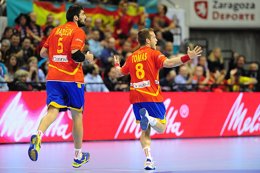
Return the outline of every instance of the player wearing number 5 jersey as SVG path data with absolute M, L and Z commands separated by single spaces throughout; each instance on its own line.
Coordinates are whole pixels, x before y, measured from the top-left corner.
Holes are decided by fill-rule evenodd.
M 122 75 L 130 74 L 131 78 L 130 89 L 130 101 L 133 105 L 133 109 L 137 122 L 139 122 L 142 130 L 140 141 L 146 157 L 144 168 L 147 170 L 151 170 L 155 169 L 155 165 L 150 152 L 150 148 L 151 140 L 150 135 L 151 127 L 159 133 L 164 133 L 166 126 L 165 112 L 167 112 L 163 103 L 163 99 L 159 83 L 159 71 L 162 67 L 171 68 L 182 64 L 188 61 L 201 55 L 201 48 L 197 46 L 192 52 L 188 47 L 187 55 L 184 56 L 172 57 L 168 59 L 159 51 L 156 50 L 156 46 L 157 40 L 154 31 L 151 29 L 143 29 L 138 32 L 138 41 L 141 47 L 128 57 L 125 63 L 122 68 L 119 65 L 119 58 L 116 56 L 114 56 L 114 63 L 118 72 Z
M 46 86 L 47 94 L 47 103 L 48 107 L 47 114 L 42 119 L 36 133 L 31 136 L 30 146 L 28 152 L 29 157 L 33 161 L 37 161 L 41 145 L 41 139 L 44 133 L 47 129 L 56 119 L 60 111 L 71 110 L 73 122 L 73 135 L 75 151 L 75 154 L 72 166 L 77 168 L 88 161 L 90 157 L 90 153 L 81 151 L 83 136 L 83 131 L 82 114 L 84 103 L 84 79 L 82 67 L 82 62 L 86 59 L 89 61 L 93 61 L 93 54 L 88 53 L 84 54 L 81 52 L 83 49 L 86 37 L 84 31 L 79 27 L 85 25 L 86 16 L 82 7 L 78 5 L 73 5 L 67 10 L 66 17 L 68 22 L 65 24 L 54 28 L 41 50 L 40 55 L 49 58 L 49 67 Z

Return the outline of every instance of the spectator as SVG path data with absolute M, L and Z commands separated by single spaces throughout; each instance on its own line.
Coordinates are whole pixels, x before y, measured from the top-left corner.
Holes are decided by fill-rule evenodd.
M 199 65 L 195 67 L 195 69 L 192 80 L 192 84 L 195 84 L 196 90 L 201 91 L 210 91 L 210 87 L 208 86 L 209 82 L 210 75 L 208 72 L 206 76 L 207 77 L 203 76 L 204 70 L 202 66 Z
M 227 80 L 227 84 L 231 85 L 230 88 L 231 91 L 237 91 L 235 92 L 242 91 L 252 91 L 253 88 L 251 87 L 256 84 L 257 84 L 257 80 L 255 78 L 244 76 L 240 73 L 239 68 L 238 70 L 237 68 L 230 71 L 230 79 Z
M 89 33 L 90 35 L 92 31 L 92 25 L 91 27 L 92 21 L 92 17 L 88 16 L 86 18 L 85 26 L 82 27 L 82 28 L 88 37 Z
M 210 71 L 213 72 L 217 70 L 220 71 L 224 70 L 224 59 L 222 55 L 221 50 L 220 48 L 215 48 L 210 54 L 208 60 L 208 66 Z
M 39 44 L 37 45 L 36 50 L 36 54 L 39 55 L 40 53 L 40 51 L 44 44 L 51 32 L 54 27 L 52 26 L 47 26 L 43 31 L 44 36 L 43 37 Z
M 100 59 L 101 54 L 104 48 L 101 44 L 99 40 L 100 36 L 100 34 L 98 30 L 93 30 L 92 35 L 92 39 L 91 37 L 89 41 L 88 39 L 89 49 L 92 52 L 96 58 Z
M 127 2 L 121 1 L 120 5 L 119 6 L 119 16 L 116 17 L 115 22 L 115 37 L 118 38 L 118 36 L 122 35 L 126 37 L 128 37 L 130 31 L 134 24 L 134 20 L 132 16 L 130 16 L 127 14 L 128 6 Z
M 174 43 L 167 41 L 164 48 L 163 47 L 163 51 L 162 51 L 165 56 L 168 57 L 172 56 L 173 54 L 173 44 Z
M 173 91 L 174 89 L 174 83 L 176 82 L 174 82 L 176 75 L 176 74 L 175 70 L 170 70 L 166 76 L 167 77 L 161 78 L 160 82 L 161 90 L 164 91 Z
M 186 65 L 181 65 L 183 66 L 180 66 L 178 75 L 175 77 L 176 89 L 178 91 L 188 91 L 192 89 L 191 85 L 187 85 L 190 84 L 191 84 L 192 79 L 192 75 L 188 73 L 190 72 L 189 71 Z
M 29 15 L 29 25 L 28 29 L 29 27 L 28 32 L 29 36 L 31 37 L 33 41 L 33 45 L 37 46 L 42 39 L 43 37 L 43 32 L 41 27 L 37 24 L 36 23 L 37 18 L 36 13 L 32 12 Z
M 10 51 L 11 44 L 10 40 L 6 39 L 3 39 L 1 43 L 1 47 L 0 51 L 1 49 L 1 54 L 0 61 L 4 63 L 9 55 L 10 55 L 11 49 Z
M 42 31 L 44 31 L 46 27 L 50 27 L 54 28 L 54 18 L 53 14 L 49 13 L 46 18 L 46 22 L 42 27 L 41 25 Z
M 19 68 L 20 67 L 18 63 L 17 58 L 14 54 L 13 54 L 9 56 L 6 63 L 8 73 L 7 74 L 7 81 L 10 82 L 14 81 L 14 75 L 15 73 Z
M 237 75 L 238 73 L 240 77 L 240 75 L 242 76 L 246 76 L 246 72 L 244 68 L 245 63 L 246 59 L 245 56 L 241 55 L 239 55 L 236 59 L 235 64 L 233 69 L 229 69 L 227 73 L 225 78 L 228 79 L 232 78 L 231 77 L 230 75 L 232 70 L 237 69 Z
M 35 55 L 34 50 L 34 48 L 31 42 L 31 39 L 29 37 L 25 37 L 24 39 L 23 37 L 22 43 L 22 47 L 21 49 L 16 55 L 19 59 L 21 65 L 22 65 L 26 64 L 29 58 Z
M 94 25 L 93 30 L 98 30 L 99 32 L 99 37 L 98 41 L 101 41 L 105 39 L 105 36 L 103 30 L 103 20 L 100 18 L 96 18 L 94 22 Z
M 17 91 L 32 91 L 33 89 L 34 88 L 30 85 L 32 84 L 27 83 L 27 79 L 29 75 L 28 71 L 21 69 L 19 70 L 17 70 L 14 75 L 14 80 L 10 85 L 10 90 Z
M 128 91 L 129 89 L 129 88 L 128 84 L 124 83 L 120 83 L 120 79 L 117 78 L 117 72 L 115 67 L 110 67 L 110 68 L 106 70 L 105 75 L 104 82 L 106 86 L 109 90 L 110 91 Z
M 102 66 L 105 67 L 109 65 L 112 65 L 113 57 L 114 55 L 118 55 L 118 53 L 115 48 L 115 39 L 112 37 L 111 36 L 108 40 L 107 48 L 106 46 L 102 51 L 100 58 L 101 58 Z
M 6 39 L 11 39 L 12 34 L 13 36 L 14 30 L 12 27 L 6 27 L 3 33 L 1 40 Z
M 155 14 L 150 14 L 149 17 L 151 19 L 152 29 L 153 27 L 155 31 L 159 31 L 163 33 L 162 34 L 163 38 L 167 41 L 173 42 L 173 33 L 172 35 L 171 30 L 175 28 L 175 25 L 173 21 L 169 19 L 166 15 L 168 10 L 166 5 L 162 4 L 159 4 L 157 10 L 158 8 L 158 12 Z
M 11 36 L 11 40 L 9 41 L 11 41 L 10 54 L 16 53 L 15 54 L 17 53 L 22 49 L 20 43 L 21 39 L 19 34 L 16 33 Z
M 19 35 L 20 33 L 20 38 L 23 39 L 24 37 L 28 37 L 29 35 L 28 30 L 29 22 L 29 18 L 27 14 L 21 13 L 15 20 L 16 25 L 15 26 L 15 30 L 18 31 Z
M 104 85 L 103 81 L 99 73 L 99 69 L 98 65 L 94 64 L 88 67 L 88 72 L 85 76 L 84 79 L 85 85 L 86 83 L 85 91 L 90 92 L 109 92 L 108 88 Z

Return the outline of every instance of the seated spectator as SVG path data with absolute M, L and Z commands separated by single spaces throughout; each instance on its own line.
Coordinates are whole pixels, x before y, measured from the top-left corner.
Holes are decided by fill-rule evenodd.
M 227 84 L 230 85 L 230 91 L 236 91 L 234 92 L 245 91 L 253 91 L 253 85 L 257 84 L 257 80 L 254 78 L 241 75 L 240 71 L 238 69 L 234 69 L 230 71 L 230 79 L 227 80 Z
M 178 75 L 175 78 L 176 90 L 179 91 L 190 91 L 192 88 L 192 86 L 187 84 L 191 84 L 192 79 L 192 75 L 189 72 L 188 67 L 187 69 L 186 65 L 181 65 L 183 66 L 180 66 Z
M 6 27 L 1 38 L 1 40 L 5 39 L 9 39 L 10 41 L 12 34 L 13 36 L 14 31 L 15 30 L 11 27 Z
M 33 89 L 32 85 L 29 83 L 27 83 L 27 79 L 29 75 L 28 71 L 21 69 L 19 70 L 17 70 L 14 75 L 14 80 L 10 85 L 10 90 L 13 91 L 32 91 Z
M 6 63 L 8 73 L 7 74 L 7 80 L 8 82 L 12 82 L 14 79 L 14 75 L 16 71 L 20 68 L 20 66 L 17 60 L 17 57 L 13 54 L 9 56 Z
M 118 55 L 118 53 L 115 48 L 115 39 L 112 37 L 111 36 L 108 40 L 108 42 L 107 46 L 103 49 L 100 57 L 102 64 L 103 67 L 105 67 L 109 65 L 112 65 L 113 60 L 113 56 L 116 55 Z
M 87 73 L 84 78 L 84 81 L 86 85 L 85 90 L 87 92 L 109 92 L 108 88 L 104 85 L 103 81 L 99 73 L 99 67 L 95 64 L 88 66 Z
M 109 90 L 110 91 L 128 91 L 129 89 L 129 84 L 123 83 L 121 82 L 119 78 L 117 78 L 117 72 L 115 68 L 116 67 L 111 67 L 105 71 L 105 75 L 104 82 L 106 86 Z
M 99 42 L 100 34 L 98 30 L 93 30 L 92 35 L 90 39 L 89 41 L 88 39 L 89 49 L 94 55 L 97 59 L 100 59 L 101 54 L 104 48 L 101 44 L 100 40 Z
M 26 38 L 23 38 L 22 43 L 22 47 L 21 49 L 18 53 L 17 52 L 15 56 L 19 58 L 19 60 L 18 58 L 20 64 L 23 65 L 25 65 L 30 57 L 34 56 L 35 54 L 33 44 L 31 43 L 31 39 L 28 37 L 24 37 Z
M 210 76 L 208 72 L 206 76 L 207 77 L 203 76 L 204 70 L 202 66 L 199 65 L 195 67 L 195 69 L 192 80 L 192 84 L 195 84 L 196 85 L 195 88 L 197 91 L 210 91 L 210 86 L 208 86 L 209 82 L 209 81 Z
M 9 55 L 11 54 L 11 49 L 10 51 L 11 44 L 10 40 L 6 39 L 3 39 L 1 43 L 0 52 L 1 50 L 1 57 L 0 61 L 4 63 Z
M 162 53 L 167 57 L 169 57 L 173 55 L 173 43 L 168 41 L 165 43 L 165 47 L 163 49 Z
M 246 76 L 246 71 L 244 66 L 245 66 L 246 59 L 245 56 L 241 55 L 238 55 L 236 59 L 235 58 L 235 63 L 233 67 L 234 68 L 229 68 L 229 69 L 225 77 L 225 79 L 230 79 L 230 75 L 232 70 L 237 69 L 239 75 Z
M 174 88 L 174 82 L 175 84 L 174 80 L 176 76 L 176 74 L 175 70 L 170 70 L 172 71 L 169 71 L 167 75 L 165 76 L 167 77 L 161 78 L 160 82 L 161 90 L 164 91 L 172 91 L 174 90 L 173 86 Z
M 220 71 L 224 70 L 224 59 L 222 55 L 221 49 L 219 48 L 215 48 L 210 54 L 208 58 L 208 67 L 211 72 L 213 72 L 217 70 Z

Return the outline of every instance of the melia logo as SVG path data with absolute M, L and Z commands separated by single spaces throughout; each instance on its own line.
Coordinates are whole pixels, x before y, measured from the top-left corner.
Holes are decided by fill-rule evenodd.
M 36 115 L 32 112 L 26 108 L 26 103 L 23 102 L 22 97 L 22 92 L 20 92 L 14 96 L 16 97 L 11 98 L 11 102 L 7 106 L 3 108 L 5 110 L 0 118 L 0 137 L 8 141 L 12 141 L 19 142 L 27 140 L 34 131 L 35 133 L 40 122 L 42 117 L 46 114 L 47 110 L 47 106 L 40 107 L 38 111 L 40 113 Z M 66 139 L 71 138 L 72 134 L 69 130 L 69 120 L 72 119 L 71 115 L 68 111 L 60 113 L 58 117 L 54 123 L 49 127 L 45 133 L 45 136 L 54 137 L 61 137 L 62 139 Z
M 198 17 L 202 18 L 203 19 L 207 19 L 208 15 L 208 2 L 206 1 L 196 1 L 194 4 L 194 9 Z
M 243 95 L 243 93 L 240 93 L 230 110 L 230 111 L 225 121 L 221 131 L 220 136 L 223 136 L 224 132 L 227 131 L 233 131 L 237 133 L 237 135 L 243 135 L 243 133 L 249 133 L 253 134 L 255 132 L 259 132 L 260 130 L 260 104 L 256 109 L 254 115 L 249 116 L 247 115 L 248 109 L 249 108 L 245 107 L 245 103 L 242 101 Z

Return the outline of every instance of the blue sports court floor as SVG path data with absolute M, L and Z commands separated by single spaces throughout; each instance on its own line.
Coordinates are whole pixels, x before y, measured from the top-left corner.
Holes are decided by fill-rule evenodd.
M 27 155 L 28 144 L 10 144 L 0 145 L 0 173 L 144 173 L 149 172 L 172 173 L 256 173 L 260 172 L 260 137 L 236 137 L 232 138 L 214 138 L 192 139 L 179 139 L 153 140 L 152 145 L 152 154 L 156 163 L 157 169 L 154 171 L 143 171 L 143 165 L 145 157 L 141 149 L 139 141 L 135 140 L 125 141 L 104 141 L 84 142 L 84 148 L 92 154 L 89 162 L 80 168 L 76 169 L 71 166 L 73 154 L 73 143 L 68 142 L 64 143 L 43 143 L 39 158 L 37 162 L 32 162 Z

